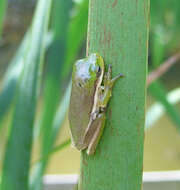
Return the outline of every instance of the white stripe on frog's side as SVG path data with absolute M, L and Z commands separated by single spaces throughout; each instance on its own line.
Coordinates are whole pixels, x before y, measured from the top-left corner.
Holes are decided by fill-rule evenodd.
M 98 91 L 99 93 L 99 88 L 101 88 L 102 81 L 103 81 L 104 72 L 104 68 L 103 66 L 102 71 L 100 77 L 98 79 L 97 83 L 94 97 L 94 101 L 91 114 L 90 113 L 90 118 L 87 129 L 86 128 L 85 134 L 83 139 L 83 143 L 84 142 L 86 135 L 88 132 L 90 128 L 92 123 L 96 118 L 97 117 L 96 114 L 98 102 L 99 95 Z M 102 60 L 101 60 L 103 63 L 103 59 L 100 57 Z

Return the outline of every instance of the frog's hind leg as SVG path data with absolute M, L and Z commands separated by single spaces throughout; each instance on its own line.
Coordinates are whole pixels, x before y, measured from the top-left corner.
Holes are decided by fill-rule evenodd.
M 93 135 L 87 149 L 87 154 L 90 155 L 94 154 L 95 151 L 99 141 L 102 135 L 105 124 L 105 114 L 103 113 L 99 115 L 97 119 L 97 120 L 94 121 L 93 125 L 96 127 Z

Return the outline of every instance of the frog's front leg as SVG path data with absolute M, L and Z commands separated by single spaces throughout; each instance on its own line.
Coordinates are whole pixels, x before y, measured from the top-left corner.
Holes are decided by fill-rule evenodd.
M 105 124 L 105 113 L 100 113 L 102 114 L 99 114 L 97 118 L 96 117 L 96 121 L 95 119 L 92 124 L 92 128 L 96 127 L 95 128 L 95 131 L 92 137 L 90 142 L 89 143 L 87 150 L 87 154 L 89 155 L 94 154 L 95 151 L 99 141 L 102 135 Z
M 103 81 L 104 86 L 102 88 L 100 94 L 100 99 L 99 104 L 100 104 L 99 106 L 101 109 L 106 108 L 107 105 L 111 96 L 112 96 L 112 89 L 115 83 L 119 78 L 124 77 L 124 75 L 122 74 L 117 75 L 116 77 L 112 78 L 112 67 L 110 64 L 108 67 L 108 71 L 105 73 Z

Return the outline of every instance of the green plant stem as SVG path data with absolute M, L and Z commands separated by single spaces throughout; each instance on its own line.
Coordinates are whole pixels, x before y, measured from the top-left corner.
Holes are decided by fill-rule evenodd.
M 149 2 L 148 0 L 129 1 L 125 0 L 90 0 L 89 9 L 89 22 L 87 48 L 87 54 L 94 52 L 98 52 L 104 59 L 106 67 L 110 63 L 112 66 L 113 76 L 115 76 L 119 73 L 123 73 L 125 77 L 117 82 L 113 90 L 113 94 L 106 113 L 106 126 L 98 146 L 94 155 L 88 156 L 85 151 L 82 152 L 81 159 L 81 170 L 80 179 L 78 187 L 79 190 L 92 190 L 96 189 L 101 190 L 116 190 L 120 189 L 125 190 L 140 190 L 142 182 L 143 150 L 143 141 L 145 114 L 145 107 L 147 60 L 148 28 Z

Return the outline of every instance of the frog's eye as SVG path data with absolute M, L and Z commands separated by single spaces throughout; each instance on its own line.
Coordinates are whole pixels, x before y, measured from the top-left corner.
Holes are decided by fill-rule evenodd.
M 100 65 L 98 68 L 98 73 L 102 72 L 101 71 Z

